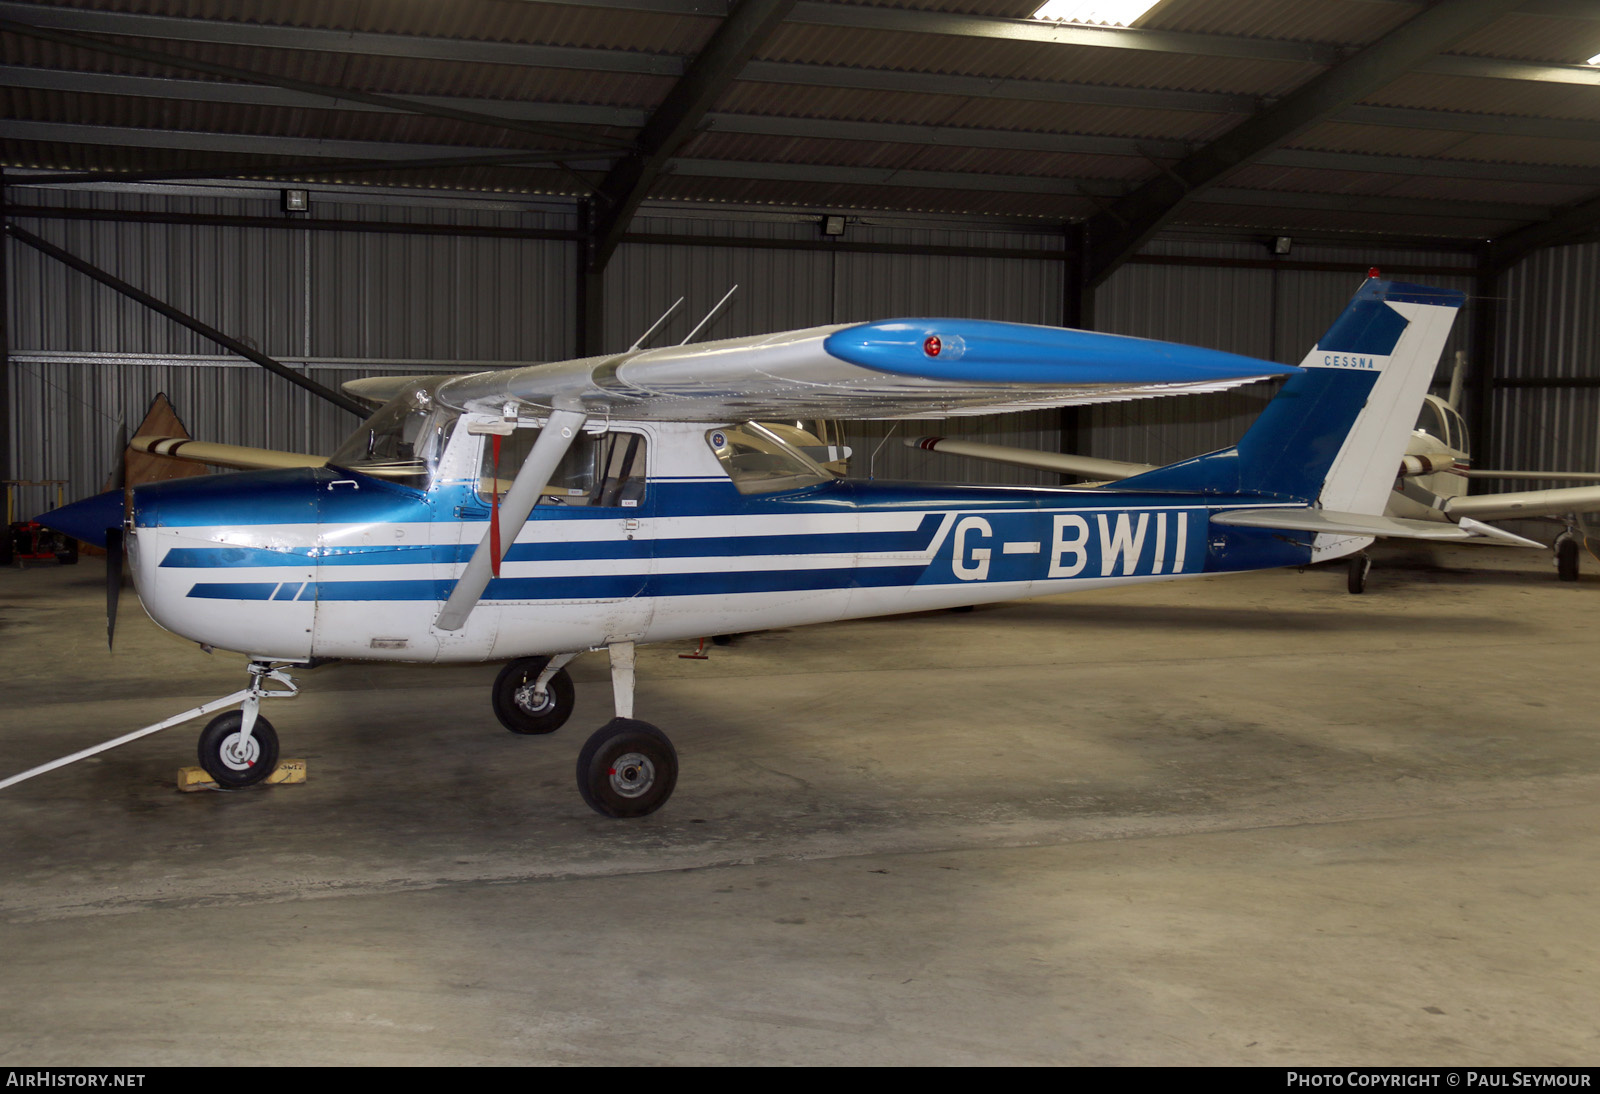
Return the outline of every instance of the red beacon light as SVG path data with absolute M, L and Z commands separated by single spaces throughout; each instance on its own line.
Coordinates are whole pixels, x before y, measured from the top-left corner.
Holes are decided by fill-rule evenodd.
M 936 357 L 940 355 L 942 347 L 941 339 L 937 336 L 930 336 L 925 339 L 923 346 L 924 353 L 928 356 L 932 357 Z
M 1381 272 L 1379 268 L 1375 266 L 1371 266 L 1367 272 L 1367 276 L 1372 279 L 1377 279 L 1381 277 Z

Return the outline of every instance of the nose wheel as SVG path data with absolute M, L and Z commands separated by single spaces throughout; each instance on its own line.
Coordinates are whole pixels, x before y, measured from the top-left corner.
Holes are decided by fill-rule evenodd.
M 253 785 L 270 775 L 276 767 L 279 755 L 279 742 L 274 727 L 265 718 L 257 716 L 248 737 L 242 732 L 244 716 L 242 711 L 232 711 L 220 715 L 210 721 L 199 736 L 198 763 L 220 787 L 241 788 Z

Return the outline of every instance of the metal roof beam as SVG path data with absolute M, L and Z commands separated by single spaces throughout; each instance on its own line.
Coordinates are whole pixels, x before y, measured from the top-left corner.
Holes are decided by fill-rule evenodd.
M 776 116 L 707 113 L 704 128 L 714 132 L 907 143 L 954 147 L 981 147 L 1178 160 L 1194 151 L 1194 145 L 1184 141 L 1096 134 L 1052 133 Z M 322 96 L 240 83 L 82 72 L 0 65 L 0 85 L 78 93 L 291 108 L 391 112 L 394 108 L 351 102 L 330 102 Z M 1257 160 L 1271 165 L 1527 182 L 1549 182 L 1600 186 L 1600 167 L 1518 164 L 1283 148 Z M 1332 120 L 1345 123 L 1600 142 L 1600 122 L 1583 119 L 1550 119 L 1405 108 L 1354 106 L 1337 113 Z M 417 101 L 518 119 L 569 125 L 600 125 L 638 129 L 648 118 L 646 110 L 588 105 L 417 96 Z
M 593 144 L 616 146 L 629 143 L 622 139 L 509 118 L 479 114 L 448 105 L 442 106 L 396 96 L 374 94 L 348 88 L 322 85 L 307 81 L 200 60 L 166 52 L 148 50 L 8 18 L 9 6 L 0 12 L 0 29 L 65 45 L 262 85 L 270 86 L 336 101 L 352 101 L 407 113 L 427 115 L 462 122 Z
M 1275 149 L 1407 71 L 1459 38 L 1515 7 L 1518 0 L 1458 0 L 1433 6 L 1344 62 L 1319 75 L 1271 107 L 1230 130 L 1209 145 L 1161 173 L 1109 209 L 1096 214 L 1087 224 L 1090 285 L 1099 284 L 1196 194 L 1231 171 Z
M 644 11 L 668 14 L 721 17 L 727 13 L 728 0 L 515 0 L 524 3 Z M 1600 20 L 1600 11 L 1591 0 L 1526 0 L 1517 7 L 1518 13 L 1559 17 Z M 1425 7 L 1430 0 L 1367 0 L 1376 3 L 1387 3 L 1418 9 Z
M 863 89 L 1156 109 L 1179 109 L 1218 113 L 1255 114 L 1262 104 L 1251 97 L 1030 81 L 992 81 L 978 77 L 963 78 L 794 64 L 752 62 L 740 79 L 830 87 L 851 86 Z M 59 91 L 291 108 L 410 113 L 397 106 L 382 106 L 346 99 L 331 102 L 327 95 L 252 84 L 0 65 L 0 85 Z M 1386 106 L 1354 105 L 1341 110 L 1327 120 L 1355 124 L 1600 142 L 1600 122 L 1576 118 L 1549 118 Z M 431 96 L 407 96 L 409 102 L 465 110 L 488 117 L 559 124 L 640 128 L 649 112 L 636 108 Z M 770 125 L 858 126 L 872 123 L 760 116 Z M 1152 155 L 1170 155 L 1179 141 L 1105 136 L 1110 142 L 1135 140 Z M 708 114 L 713 128 L 728 128 L 720 121 L 741 116 Z
M 1374 195 L 1288 191 L 1266 191 L 1240 188 L 1214 187 L 1195 198 L 1196 203 L 1291 209 L 1327 210 L 1357 214 L 1367 213 L 1406 216 L 1429 215 L 1461 220 L 1512 221 L 1516 222 L 1546 219 L 1551 215 L 1550 207 L 1516 202 L 1501 202 L 1423 199 Z
M 307 160 L 344 159 L 355 161 L 392 160 L 397 169 L 414 160 L 517 159 L 543 156 L 537 151 L 519 152 L 498 148 L 371 141 L 304 138 L 208 131 L 137 128 L 0 119 L 0 139 L 51 142 L 303 158 Z M 574 169 L 605 170 L 614 152 L 570 152 L 563 157 Z M 249 165 L 238 169 L 238 173 L 249 173 Z
M 1186 32 L 1091 26 L 1030 19 L 1006 19 L 941 12 L 802 0 L 796 4 L 791 18 L 794 22 L 850 29 L 867 29 L 1059 44 L 1330 65 L 1341 61 L 1345 54 L 1344 47 L 1315 43 Z
M 635 154 L 615 164 L 599 188 L 594 235 L 588 261 L 591 271 L 603 270 L 637 208 L 677 152 L 703 122 L 704 116 L 788 15 L 796 0 L 740 0 L 651 116 L 638 135 Z
M 144 76 L 0 65 L 0 87 L 15 87 L 86 94 L 152 98 L 265 107 L 387 113 L 412 113 L 397 106 L 385 106 L 345 99 L 331 100 L 327 95 L 245 83 Z M 409 101 L 431 106 L 452 107 L 493 118 L 572 125 L 598 125 L 632 129 L 643 125 L 649 114 L 645 110 L 591 105 L 420 95 L 407 97 Z
M 1600 141 L 1600 121 L 1570 118 L 1542 118 L 1516 115 L 1475 113 L 1411 108 L 1356 105 L 1341 111 L 1330 120 L 1341 123 L 1501 135 L 1561 139 L 1590 142 Z
M 748 64 L 740 79 L 793 85 L 1010 100 L 1215 113 L 1252 114 L 1261 107 L 1261 99 L 1252 96 L 1220 93 L 1136 88 L 1025 79 L 999 79 L 983 76 L 879 70 L 854 67 L 757 60 Z
M 228 45 L 617 72 L 680 77 L 687 67 L 684 57 L 635 51 L 551 46 L 287 26 L 58 7 L 0 0 L 0 18 L 61 30 Z M 1231 36 L 1121 28 L 1086 27 L 1029 20 L 1008 20 L 850 4 L 804 2 L 796 3 L 790 21 L 906 32 L 1076 44 L 1224 57 L 1241 57 L 1335 65 L 1351 52 L 1344 46 Z M 1595 84 L 1600 75 L 1587 65 L 1548 65 L 1501 59 L 1447 55 L 1424 61 L 1418 69 L 1438 74 Z M 727 5 L 720 0 L 559 0 L 591 7 L 702 16 L 715 15 Z M 1600 20 L 1600 8 L 1583 0 L 1524 0 L 1518 11 Z M 764 69 L 820 67 L 756 61 Z M 974 77 L 942 77 L 955 87 Z M 1197 93 L 1149 92 L 1179 98 Z M 528 3 L 558 0 L 521 0 Z M 1242 96 L 1205 96 L 1218 99 Z
M 189 18 L 67 8 L 0 0 L 0 18 L 49 29 L 258 48 L 269 48 L 534 67 L 595 70 L 675 77 L 683 75 L 686 63 L 678 56 L 629 51 L 535 45 L 315 28 L 276 26 L 225 20 Z
M 517 154 L 496 149 L 346 140 L 316 140 L 198 131 L 161 130 L 0 120 L 0 140 L 25 140 L 294 157 L 311 161 L 331 158 L 358 161 L 388 161 L 393 169 L 439 162 L 461 164 L 505 162 Z M 1127 195 L 1126 185 L 1114 180 L 805 164 L 777 164 L 752 161 L 681 159 L 674 163 L 674 173 L 685 176 L 994 192 L 1053 194 L 1068 198 L 1114 199 Z M 1547 207 L 1528 204 L 1443 201 L 1378 196 L 1229 189 L 1206 193 L 1204 200 L 1272 208 L 1332 208 L 1460 219 L 1533 220 L 1550 214 Z M 604 169 L 604 160 L 588 160 L 575 165 L 587 170 Z M 342 165 L 307 165 L 307 172 L 339 170 Z M 251 166 L 243 166 L 226 173 L 252 174 Z
M 1446 178 L 1542 184 L 1553 184 L 1600 188 L 1600 167 L 1535 164 L 1513 164 L 1456 159 L 1441 159 L 1410 156 L 1330 152 L 1308 149 L 1289 148 L 1267 153 L 1254 162 L 1261 165 L 1352 172 L 1395 174 L 1425 178 Z
M 1586 86 L 1600 86 L 1600 70 L 1585 64 L 1558 65 L 1533 63 L 1493 58 L 1446 54 L 1418 64 L 1413 71 L 1435 75 L 1576 84 Z

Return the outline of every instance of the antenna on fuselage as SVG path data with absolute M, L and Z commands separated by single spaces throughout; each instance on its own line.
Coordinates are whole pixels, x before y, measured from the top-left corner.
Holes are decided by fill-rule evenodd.
M 679 345 L 685 345 L 692 341 L 697 334 L 712 320 L 739 288 L 738 284 L 734 284 L 717 304 L 710 311 Z
M 677 301 L 666 310 L 647 330 L 629 348 L 628 353 L 638 350 L 677 309 L 683 302 L 686 297 L 680 296 Z

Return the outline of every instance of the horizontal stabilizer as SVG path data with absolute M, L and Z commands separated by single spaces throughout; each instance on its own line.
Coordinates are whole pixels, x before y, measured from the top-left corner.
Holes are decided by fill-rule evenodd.
M 1460 525 L 1430 521 L 1302 508 L 1264 508 L 1227 511 L 1213 514 L 1210 521 L 1217 524 L 1341 535 L 1386 537 L 1446 541 L 1480 541 L 1488 539 L 1525 546 L 1542 547 L 1539 543 L 1475 521 L 1464 520 Z

